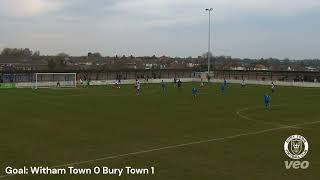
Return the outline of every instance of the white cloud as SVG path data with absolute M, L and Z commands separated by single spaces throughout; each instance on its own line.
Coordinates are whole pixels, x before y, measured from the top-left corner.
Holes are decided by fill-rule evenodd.
M 178 21 L 190 23 L 195 22 L 200 22 L 205 20 L 203 17 L 205 8 L 210 7 L 214 8 L 214 17 L 215 21 L 235 20 L 245 14 L 268 16 L 289 16 L 296 15 L 312 8 L 320 7 L 320 0 L 241 0 L 170 0 L 119 0 L 114 6 L 106 8 L 123 14 L 123 17 L 134 15 L 143 17 L 144 24 L 153 25 L 156 27 L 162 26 L 168 21 L 168 25 L 177 24 Z M 154 19 L 149 21 L 147 17 L 151 17 Z M 191 20 L 186 21 L 187 17 Z
M 310 8 L 317 6 L 320 6 L 320 0 L 303 0 L 305 1 L 297 0 L 240 0 L 234 1 L 236 0 L 119 0 L 114 6 L 115 9 L 127 11 L 139 11 L 144 10 L 141 12 L 157 12 L 160 10 L 182 7 L 190 6 L 201 7 L 205 8 L 208 7 L 212 7 L 217 10 L 220 9 L 253 9 L 255 8 L 260 9 L 264 9 L 268 10 L 268 12 L 272 13 L 276 12 L 289 11 L 293 13 Z
M 0 13 L 4 15 L 9 16 L 22 17 L 39 15 L 40 14 L 54 11 L 59 9 L 62 5 L 62 1 L 60 0 L 1 0 L 0 3 Z
M 76 54 L 82 54 L 91 48 L 108 55 L 117 54 L 129 54 L 145 55 L 149 54 L 186 55 L 198 55 L 206 51 L 207 39 L 207 13 L 203 10 L 208 7 L 214 8 L 213 21 L 213 47 L 215 54 L 233 55 L 242 57 L 263 56 L 287 56 L 294 53 L 309 57 L 311 52 L 315 56 L 319 56 L 316 46 L 319 42 L 319 31 L 315 30 L 320 26 L 317 22 L 319 15 L 312 17 L 309 21 L 314 21 L 314 25 L 305 21 L 308 17 L 304 17 L 309 12 L 313 12 L 320 7 L 320 0 L 0 0 L 0 18 L 2 25 L 0 29 L 1 43 L 6 46 L 17 47 L 28 47 L 41 50 L 41 52 L 54 54 L 59 51 L 67 51 Z M 303 43 L 307 44 L 313 41 L 315 45 L 308 49 L 300 47 L 301 51 L 290 48 Z M 19 17 L 30 17 L 39 16 L 34 22 L 32 17 L 27 19 L 11 18 L 2 18 L 1 15 Z M 296 20 L 298 29 L 290 27 L 286 28 L 286 19 L 289 25 Z M 278 53 L 280 46 L 287 48 L 282 53 Z M 311 26 L 317 27 L 311 33 L 307 33 Z M 269 26 L 265 25 L 263 21 L 272 24 Z M 282 35 L 277 29 L 279 24 Z M 300 35 L 303 39 L 294 39 Z M 294 16 L 292 17 L 284 17 L 280 16 Z M 293 31 L 296 35 L 291 35 Z

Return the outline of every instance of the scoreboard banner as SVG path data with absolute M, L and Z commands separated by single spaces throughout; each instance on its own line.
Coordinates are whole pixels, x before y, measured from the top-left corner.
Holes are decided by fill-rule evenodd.
M 14 83 L 0 83 L 0 89 L 12 89 L 16 88 L 16 84 Z

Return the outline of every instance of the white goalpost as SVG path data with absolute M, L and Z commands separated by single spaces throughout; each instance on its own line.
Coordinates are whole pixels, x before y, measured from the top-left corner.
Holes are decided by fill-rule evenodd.
M 77 74 L 75 73 L 35 73 L 35 83 L 34 87 L 35 89 L 42 88 L 76 88 L 77 84 Z

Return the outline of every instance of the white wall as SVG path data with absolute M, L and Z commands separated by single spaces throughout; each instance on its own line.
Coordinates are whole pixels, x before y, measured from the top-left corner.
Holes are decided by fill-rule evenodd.
M 271 87 L 271 83 L 274 82 L 275 85 L 278 86 L 284 86 L 301 87 L 313 87 L 320 88 L 320 83 L 306 82 L 293 82 L 275 81 L 262 81 L 250 80 L 246 80 L 245 82 L 246 84 L 255 85 L 270 85 Z M 239 84 L 241 84 L 242 80 L 227 80 L 228 83 Z M 221 79 L 215 79 L 211 81 L 215 83 L 221 83 L 225 80 Z

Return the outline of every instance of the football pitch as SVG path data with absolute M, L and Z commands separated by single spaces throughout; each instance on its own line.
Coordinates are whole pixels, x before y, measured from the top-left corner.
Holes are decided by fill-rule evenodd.
M 249 86 L 242 88 L 237 84 L 232 84 L 227 87 L 224 96 L 220 93 L 218 84 L 211 84 L 199 89 L 199 95 L 194 99 L 191 93 L 192 87 L 201 85 L 198 83 L 188 83 L 180 90 L 167 83 L 167 89 L 164 93 L 158 84 L 143 85 L 141 95 L 137 96 L 132 85 L 123 86 L 119 89 L 113 89 L 109 86 L 71 89 L 42 89 L 36 90 L 26 89 L 0 90 L 0 175 L 2 179 L 112 179 L 147 180 L 151 179 L 160 180 L 250 180 L 314 180 L 320 178 L 320 106 L 320 89 L 284 87 L 277 87 L 276 92 L 272 94 L 269 86 Z M 149 168 L 154 167 L 154 174 L 142 175 L 124 175 L 120 177 L 116 175 L 61 175 L 39 176 L 29 175 L 5 176 L 5 170 L 7 166 L 18 168 L 25 166 L 37 166 L 63 168 L 70 166 L 81 168 L 103 167 L 118 168 L 129 166 L 133 168 Z M 290 135 L 299 134 L 305 137 L 309 143 L 309 152 L 301 161 L 309 161 L 311 166 L 307 169 L 286 169 L 284 161 L 292 161 L 285 153 L 283 147 L 285 141 Z M 271 111 L 267 111 L 264 107 L 264 93 L 271 94 Z

